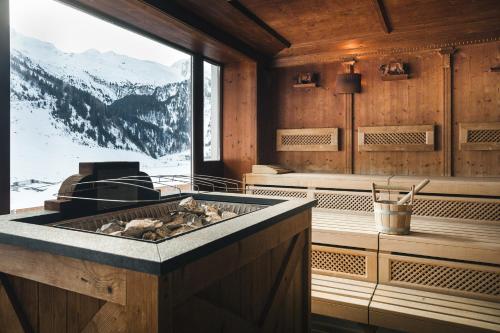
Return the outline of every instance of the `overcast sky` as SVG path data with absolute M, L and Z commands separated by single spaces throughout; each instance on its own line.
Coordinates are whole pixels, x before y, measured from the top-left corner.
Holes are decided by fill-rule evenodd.
M 53 44 L 59 49 L 65 52 L 79 53 L 91 49 L 95 49 L 102 52 L 110 51 L 136 58 L 154 61 L 166 65 L 170 65 L 181 59 L 187 59 L 188 55 L 152 40 L 97 18 L 54 0 L 10 0 L 10 17 L 11 27 L 21 34 L 39 39 Z

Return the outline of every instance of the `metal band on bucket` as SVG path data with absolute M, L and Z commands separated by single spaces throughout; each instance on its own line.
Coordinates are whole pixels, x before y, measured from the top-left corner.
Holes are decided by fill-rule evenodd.
M 387 227 L 380 225 L 377 224 L 376 227 L 378 231 L 387 234 L 407 234 L 410 232 L 410 228 L 401 228 Z
M 374 212 L 375 214 L 386 215 L 397 215 L 402 216 L 411 215 L 411 211 L 393 211 L 387 210 L 375 209 Z

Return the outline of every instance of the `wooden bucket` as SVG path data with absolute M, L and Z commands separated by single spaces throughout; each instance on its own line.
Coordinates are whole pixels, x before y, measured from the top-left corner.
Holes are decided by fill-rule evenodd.
M 410 233 L 410 227 L 414 193 L 414 185 L 410 190 L 411 198 L 408 204 L 397 204 L 397 200 L 380 200 L 381 194 L 377 199 L 377 191 L 384 190 L 390 191 L 393 190 L 400 192 L 401 191 L 409 191 L 406 189 L 382 185 L 377 185 L 373 184 L 374 214 L 375 222 L 377 231 L 386 234 L 405 235 Z

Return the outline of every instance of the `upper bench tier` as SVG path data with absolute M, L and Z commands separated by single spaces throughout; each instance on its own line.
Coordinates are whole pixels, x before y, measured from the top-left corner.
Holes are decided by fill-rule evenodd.
M 435 194 L 500 197 L 500 178 L 493 177 L 483 178 L 461 177 L 431 177 L 397 176 L 362 175 L 320 173 L 300 173 L 278 174 L 261 174 L 249 173 L 244 175 L 244 181 L 246 185 L 288 186 L 292 187 L 315 188 L 350 190 L 371 190 L 372 183 L 397 185 L 409 188 L 411 185 L 416 184 L 426 178 L 431 180 L 429 184 L 422 190 L 421 194 Z

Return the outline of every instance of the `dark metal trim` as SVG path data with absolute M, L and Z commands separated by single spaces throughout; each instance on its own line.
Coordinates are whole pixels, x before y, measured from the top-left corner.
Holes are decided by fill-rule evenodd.
M 5 0 L 1 0 L 0 3 L 0 214 L 8 214 L 10 211 L 10 40 L 9 17 L 9 1 Z
M 281 43 L 288 48 L 292 45 L 285 37 L 280 34 L 246 7 L 238 0 L 227 0 L 229 4 L 230 4 L 236 9 L 249 19 L 258 25 Z

